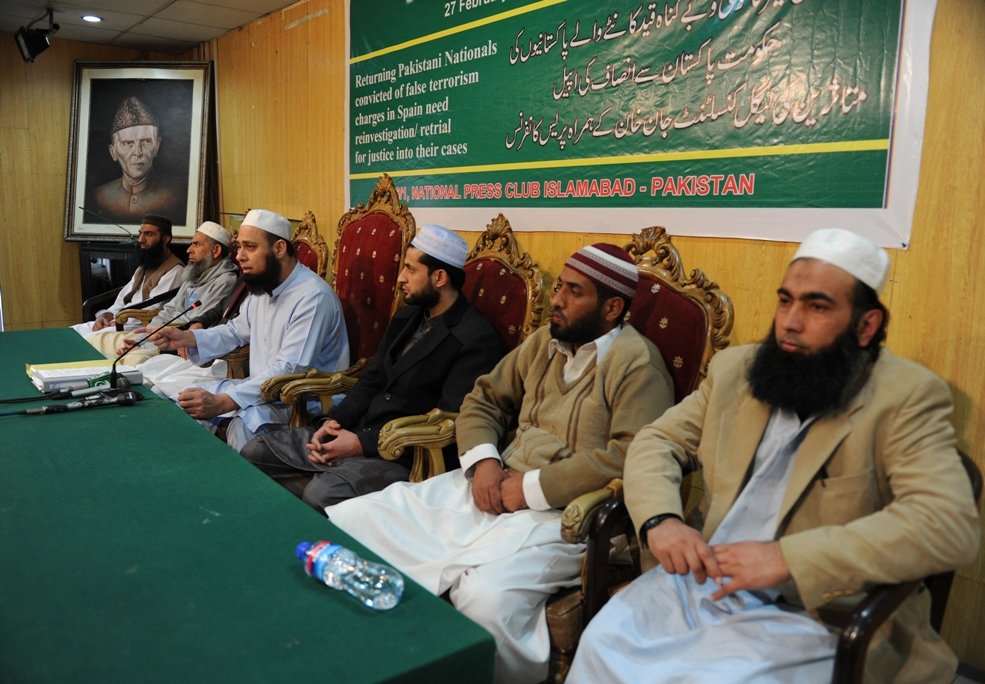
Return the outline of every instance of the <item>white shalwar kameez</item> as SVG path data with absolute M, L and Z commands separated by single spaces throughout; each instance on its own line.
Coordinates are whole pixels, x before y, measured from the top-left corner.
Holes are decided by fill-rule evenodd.
M 496 682 L 508 683 L 539 682 L 545 678 L 549 639 L 546 622 L 546 600 L 560 589 L 577 585 L 585 545 L 565 543 L 560 534 L 560 510 L 524 510 L 498 515 L 481 512 L 474 504 L 470 484 L 460 468 L 417 484 L 399 482 L 373 494 L 354 498 L 325 509 L 331 521 L 437 596 L 448 590 L 456 608 L 492 633 L 497 642 Z
M 259 388 L 270 377 L 313 369 L 328 371 L 344 369 L 349 365 L 348 337 L 339 299 L 327 283 L 300 263 L 296 263 L 292 273 L 269 295 L 251 295 L 244 301 L 239 315 L 224 325 L 194 331 L 196 347 L 189 350 L 189 360 L 199 366 L 246 344 L 250 345 L 249 364 L 250 376 L 244 379 L 225 379 L 191 383 L 187 386 L 200 387 L 214 394 L 225 393 L 242 408 L 232 414 L 242 422 L 243 434 L 236 442 L 249 439 L 261 425 L 289 422 L 289 408 L 279 403 L 264 403 Z M 245 445 L 228 440 L 231 446 L 238 449 Z
M 106 309 L 101 309 L 95 313 L 96 318 L 107 312 L 111 312 L 114 316 L 128 306 L 143 301 L 140 291 L 135 292 L 131 300 L 125 301 L 127 294 L 134 290 L 139 269 L 133 275 L 126 285 L 122 287 L 112 305 Z M 151 289 L 147 298 L 149 299 L 165 293 L 179 286 L 184 275 L 184 265 L 178 265 L 166 272 L 160 279 L 155 287 Z M 94 320 L 69 326 L 84 338 L 102 331 L 93 331 Z M 126 324 L 125 330 L 133 330 L 142 325 L 139 319 L 133 318 Z M 109 330 L 115 330 L 115 327 L 110 327 Z
M 836 637 L 808 614 L 777 604 L 778 591 L 740 591 L 715 603 L 710 597 L 720 586 L 710 580 L 699 586 L 692 575 L 669 575 L 659 565 L 637 579 L 628 587 L 614 596 L 584 630 L 567 683 L 578 684 L 705 682 L 719 684 L 828 682 L 831 678 Z M 793 413 L 775 410 L 756 453 L 754 473 L 709 542 L 709 546 L 740 541 L 771 541 L 775 535 L 781 502 L 798 449 L 814 419 L 802 423 Z

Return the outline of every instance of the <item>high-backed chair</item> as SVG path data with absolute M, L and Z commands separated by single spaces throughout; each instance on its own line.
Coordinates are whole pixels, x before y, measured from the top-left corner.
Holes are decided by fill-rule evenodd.
M 307 398 L 313 394 L 321 396 L 323 410 L 331 404 L 331 396 L 354 386 L 359 373 L 378 348 L 390 318 L 401 304 L 397 283 L 397 279 L 416 228 L 415 222 L 407 207 L 401 203 L 391 177 L 383 173 L 366 203 L 350 210 L 340 219 L 332 262 L 332 284 L 341 302 L 349 339 L 350 355 L 355 361 L 349 369 L 335 373 L 312 370 L 306 373 L 280 376 L 268 380 L 260 390 L 268 401 L 279 400 L 295 405 L 290 424 L 297 427 L 305 423 Z
M 487 317 L 502 338 L 507 351 L 516 347 L 541 324 L 546 306 L 547 278 L 529 255 L 521 249 L 507 219 L 500 213 L 487 226 L 467 256 L 465 267 L 466 277 L 463 293 L 470 303 Z M 386 460 L 398 460 L 407 448 L 414 449 L 414 458 L 409 480 L 417 482 L 445 471 L 443 449 L 454 442 L 454 421 L 456 413 L 435 409 L 423 416 L 411 416 L 395 419 L 380 429 L 379 452 Z
M 305 212 L 300 224 L 292 236 L 291 241 L 295 249 L 298 261 L 321 277 L 326 278 L 329 260 L 327 245 L 323 237 L 319 234 L 315 215 L 310 210 Z
M 626 320 L 658 346 L 674 382 L 675 396 L 677 402 L 695 389 L 706 373 L 709 361 L 714 354 L 728 345 L 734 314 L 732 300 L 697 268 L 686 274 L 680 256 L 663 227 L 651 227 L 640 231 L 625 248 L 639 265 L 639 286 Z M 622 502 L 622 481 L 614 480 L 605 488 L 581 496 L 566 507 L 562 520 L 562 536 L 571 543 L 587 542 L 588 547 L 582 571 L 582 586 L 560 592 L 547 602 L 547 617 L 551 646 L 548 682 L 564 682 L 583 628 L 604 602 L 610 583 L 625 581 L 639 574 L 639 551 L 627 516 L 605 518 L 603 527 L 596 516 L 607 505 L 611 508 Z M 614 539 L 630 543 L 631 563 L 609 564 Z

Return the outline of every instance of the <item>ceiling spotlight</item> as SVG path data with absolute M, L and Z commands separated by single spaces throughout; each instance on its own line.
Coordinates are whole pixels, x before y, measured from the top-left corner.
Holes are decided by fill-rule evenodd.
M 20 27 L 15 34 L 15 40 L 24 62 L 33 62 L 36 57 L 50 46 L 50 35 L 58 31 L 60 27 L 53 22 L 53 9 L 48 9 L 45 14 L 31 22 L 25 27 Z M 48 17 L 49 29 L 35 29 L 29 28 L 46 16 Z
M 82 20 L 91 23 L 98 23 L 102 21 L 102 18 L 96 15 L 87 14 L 82 16 Z

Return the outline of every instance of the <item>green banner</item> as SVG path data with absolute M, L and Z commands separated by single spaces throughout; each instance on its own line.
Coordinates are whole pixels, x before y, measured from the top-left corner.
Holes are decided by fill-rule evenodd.
M 546 210 L 557 208 L 646 209 L 850 210 L 875 221 L 876 241 L 900 247 L 908 238 L 922 141 L 926 83 L 926 53 L 935 6 L 932 0 L 917 6 L 904 0 L 671 0 L 645 2 L 563 0 L 350 0 L 349 127 L 349 192 L 354 202 L 368 196 L 381 172 L 391 174 L 405 203 L 416 209 L 498 208 Z
M 349 164 L 351 198 L 366 198 L 380 173 L 389 172 L 411 207 L 592 207 L 885 208 L 887 199 L 904 0 L 709 0 L 599 3 L 586 0 L 350 0 Z

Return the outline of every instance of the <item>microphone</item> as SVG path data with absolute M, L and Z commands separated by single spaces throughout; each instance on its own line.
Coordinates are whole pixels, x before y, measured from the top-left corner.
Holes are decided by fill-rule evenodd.
M 137 237 L 121 225 L 113 222 L 94 211 L 83 206 L 79 205 L 77 208 L 100 219 L 104 223 L 118 228 L 127 234 L 130 239 L 123 244 L 135 244 L 138 242 Z
M 22 412 L 26 415 L 39 415 L 64 412 L 89 408 L 94 408 L 108 406 L 128 406 L 132 405 L 141 399 L 140 395 L 132 391 L 127 391 L 117 396 L 109 397 L 94 397 L 62 404 L 45 405 L 40 407 L 27 409 Z
M 116 357 L 111 367 L 109 382 L 111 388 L 117 388 L 117 380 L 118 376 L 116 368 L 119 361 L 132 349 L 137 347 L 159 331 L 169 325 L 182 316 L 199 307 L 201 303 L 197 298 L 191 305 L 144 336 Z

